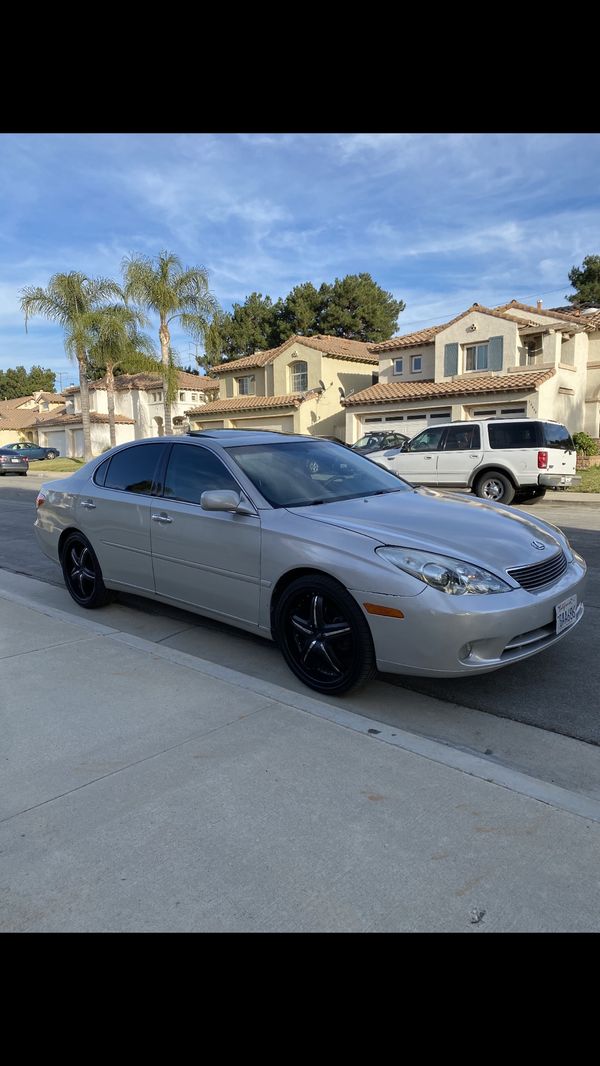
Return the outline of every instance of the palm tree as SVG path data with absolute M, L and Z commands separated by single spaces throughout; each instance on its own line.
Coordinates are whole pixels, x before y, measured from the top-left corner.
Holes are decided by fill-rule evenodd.
M 156 358 L 151 339 L 140 329 L 148 323 L 144 314 L 123 304 L 114 304 L 95 309 L 82 317 L 81 328 L 86 332 L 88 357 L 94 367 L 105 372 L 108 404 L 110 443 L 113 448 L 116 443 L 115 418 L 115 370 L 124 373 L 137 373 L 142 372 L 162 375 L 163 369 L 162 361 Z M 177 372 L 172 365 L 168 371 L 170 388 L 174 393 L 177 383 Z M 74 343 L 67 336 L 67 345 Z
M 33 315 L 38 314 L 60 324 L 69 338 L 68 355 L 74 355 L 78 363 L 83 433 L 84 459 L 88 461 L 92 457 L 87 369 L 87 350 L 88 336 L 82 322 L 85 315 L 99 307 L 102 301 L 120 294 L 119 286 L 110 279 L 102 278 L 91 279 L 82 273 L 73 271 L 69 273 L 56 273 L 51 277 L 46 289 L 31 286 L 23 289 L 20 304 L 25 316 L 25 327 L 27 332 L 28 319 Z
M 201 340 L 209 327 L 210 319 L 219 309 L 218 303 L 208 287 L 208 272 L 202 267 L 184 268 L 178 256 L 168 251 L 163 251 L 154 259 L 148 256 L 134 255 L 125 258 L 122 265 L 125 282 L 125 297 L 159 316 L 159 336 L 165 386 L 165 434 L 172 434 L 171 407 L 172 394 L 168 387 L 168 369 L 172 361 L 170 324 L 178 319 L 182 328 L 196 339 Z

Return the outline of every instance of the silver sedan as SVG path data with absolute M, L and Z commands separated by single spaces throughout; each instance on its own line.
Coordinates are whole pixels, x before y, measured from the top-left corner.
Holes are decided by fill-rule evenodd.
M 89 462 L 67 479 L 46 483 L 37 497 L 36 537 L 42 550 L 61 566 L 68 591 L 81 607 L 99 608 L 121 589 L 221 620 L 276 641 L 291 670 L 311 689 L 339 695 L 364 681 L 376 671 L 446 677 L 487 672 L 534 655 L 566 636 L 582 618 L 586 565 L 557 527 L 513 508 L 412 485 L 344 446 L 316 438 L 259 431 L 218 430 L 129 442 Z

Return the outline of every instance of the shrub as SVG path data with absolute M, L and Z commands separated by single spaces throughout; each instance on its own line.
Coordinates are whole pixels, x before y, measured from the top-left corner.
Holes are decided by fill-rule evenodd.
M 572 435 L 577 453 L 587 456 L 596 455 L 598 452 L 598 447 L 594 439 L 585 432 L 579 432 Z

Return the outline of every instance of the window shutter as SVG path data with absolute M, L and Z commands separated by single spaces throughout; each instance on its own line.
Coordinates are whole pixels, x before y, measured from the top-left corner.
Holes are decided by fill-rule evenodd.
M 502 369 L 503 361 L 503 336 L 497 336 L 489 338 L 488 349 L 488 370 L 493 371 Z
M 452 376 L 458 374 L 458 343 L 445 344 L 444 353 L 444 376 Z

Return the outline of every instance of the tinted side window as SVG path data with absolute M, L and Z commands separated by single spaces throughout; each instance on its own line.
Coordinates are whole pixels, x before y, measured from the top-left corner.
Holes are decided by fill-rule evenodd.
M 544 444 L 548 447 L 574 451 L 575 447 L 569 432 L 565 426 L 548 423 L 544 423 L 543 428 Z
M 444 447 L 446 451 L 477 449 L 480 447 L 480 431 L 478 425 L 451 426 L 447 431 Z
M 134 446 L 116 454 L 111 458 L 104 483 L 105 487 L 140 494 L 150 494 L 157 465 L 164 450 L 164 445 L 159 443 Z
M 100 464 L 96 470 L 93 478 L 94 482 L 98 485 L 103 486 L 105 479 L 107 471 L 109 465 L 111 460 L 109 458 Z
M 439 449 L 442 435 L 445 427 L 434 427 L 424 431 L 415 437 L 410 446 L 410 451 L 430 451 Z
M 539 424 L 535 422 L 496 423 L 489 422 L 488 427 L 490 447 L 494 449 L 501 449 L 538 447 L 540 442 Z
M 164 497 L 185 502 L 190 502 L 199 505 L 202 493 L 206 491 L 228 489 L 239 493 L 240 487 L 219 458 L 205 448 L 193 445 L 174 444 L 170 457 L 165 478 Z

